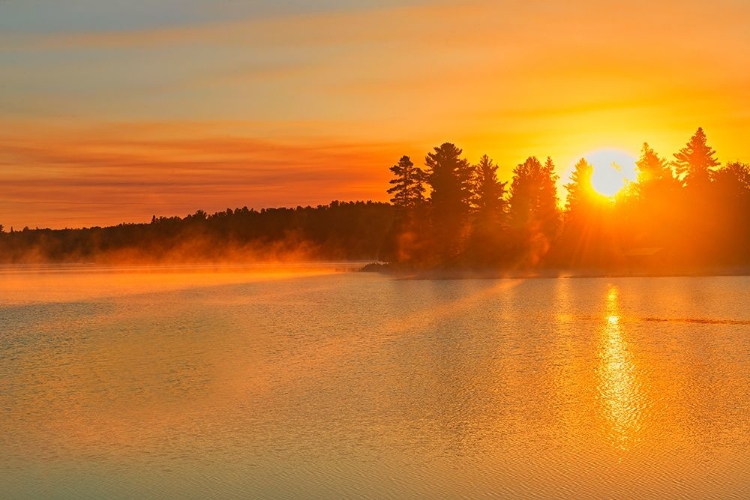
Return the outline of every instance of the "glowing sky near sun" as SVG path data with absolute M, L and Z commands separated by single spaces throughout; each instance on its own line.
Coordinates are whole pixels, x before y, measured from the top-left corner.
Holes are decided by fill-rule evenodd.
M 609 147 L 636 157 L 644 140 L 668 158 L 702 125 L 722 161 L 750 160 L 750 70 L 750 3 L 738 0 L 649 2 L 551 1 L 283 1 L 177 0 L 116 2 L 97 0 L 68 0 L 63 8 L 54 0 L 5 0 L 0 5 L 0 223 L 6 226 L 73 227 L 149 220 L 152 215 L 183 215 L 196 210 L 326 203 L 333 199 L 387 199 L 388 167 L 406 153 L 419 162 L 432 146 L 452 140 L 474 161 L 486 152 L 501 165 L 501 180 L 509 180 L 512 168 L 530 155 L 553 156 L 563 177 L 582 154 Z

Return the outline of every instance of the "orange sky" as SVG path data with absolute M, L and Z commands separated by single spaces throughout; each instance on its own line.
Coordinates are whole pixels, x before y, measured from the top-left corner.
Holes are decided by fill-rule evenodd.
M 295 0 L 256 2 L 165 0 L 158 8 L 139 0 L 126 9 L 88 0 L 71 0 L 70 13 L 62 15 L 51 0 L 30 3 L 11 0 L 0 5 L 0 224 L 16 227 L 74 227 L 146 221 L 153 215 L 185 215 L 200 208 L 210 212 L 237 207 L 314 205 L 336 199 L 387 199 L 388 167 L 406 153 L 419 163 L 430 148 L 448 140 L 462 147 L 472 162 L 486 152 L 501 165 L 501 180 L 508 180 L 513 167 L 530 155 L 553 156 L 563 177 L 581 154 L 604 147 L 618 148 L 636 156 L 644 140 L 668 158 L 702 125 L 721 161 L 749 160 L 750 81 L 750 3 L 741 0 L 645 2 L 555 1 L 478 1 L 470 2 L 329 0 L 317 8 Z

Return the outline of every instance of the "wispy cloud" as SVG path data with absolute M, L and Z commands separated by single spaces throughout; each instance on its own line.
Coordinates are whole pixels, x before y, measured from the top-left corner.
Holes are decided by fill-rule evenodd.
M 18 134 L 4 132 L 0 137 L 0 181 L 4 187 L 0 207 L 6 226 L 36 225 L 40 221 L 46 225 L 61 227 L 77 222 L 90 225 L 146 220 L 152 215 L 184 215 L 201 207 L 209 211 L 241 206 L 253 207 L 315 205 L 342 198 L 385 199 L 381 185 L 387 183 L 387 167 L 403 149 L 403 145 L 383 143 L 362 144 L 330 141 L 310 142 L 284 142 L 242 137 L 212 137 L 199 127 L 189 130 L 179 123 L 174 131 L 164 124 L 156 131 L 147 125 L 134 124 L 130 127 L 120 126 L 101 132 L 92 132 L 40 129 L 33 133 L 28 127 Z

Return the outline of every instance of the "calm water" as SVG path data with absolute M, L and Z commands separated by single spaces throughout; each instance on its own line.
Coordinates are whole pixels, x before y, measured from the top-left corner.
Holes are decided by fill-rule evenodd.
M 0 269 L 0 497 L 5 498 L 576 498 L 750 498 L 750 277 L 406 281 L 373 274 L 298 271 L 294 274 L 262 272 L 140 272 L 131 269 L 118 272 L 54 268 L 38 272 Z

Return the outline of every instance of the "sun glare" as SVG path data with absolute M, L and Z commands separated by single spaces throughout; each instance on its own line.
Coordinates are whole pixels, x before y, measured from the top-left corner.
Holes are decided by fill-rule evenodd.
M 614 197 L 626 186 L 627 182 L 634 181 L 636 177 L 636 173 L 635 158 L 629 154 L 619 150 L 611 149 L 600 149 L 583 156 L 593 166 L 592 187 L 596 192 L 606 197 Z

